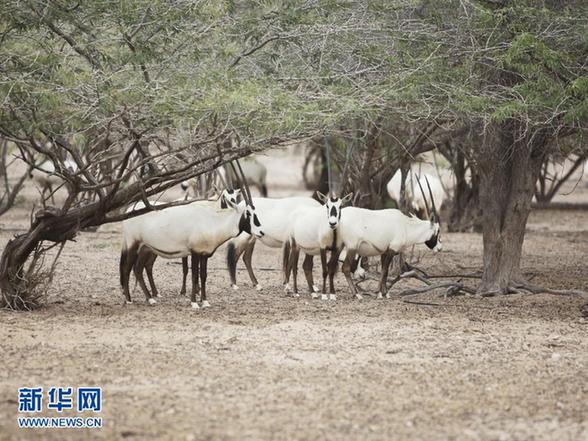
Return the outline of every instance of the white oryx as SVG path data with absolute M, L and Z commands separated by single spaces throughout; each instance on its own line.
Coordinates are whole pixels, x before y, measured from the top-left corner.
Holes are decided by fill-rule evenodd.
M 199 291 L 202 307 L 210 306 L 206 296 L 207 263 L 218 247 L 228 240 L 244 231 L 261 238 L 263 234 L 260 221 L 248 195 L 247 203 L 242 205 L 228 202 L 229 209 L 222 209 L 206 204 L 191 203 L 150 212 L 127 220 L 123 224 L 123 234 L 124 240 L 120 262 L 120 273 L 121 283 L 127 303 L 131 302 L 129 287 L 129 277 L 141 250 L 146 248 L 159 256 L 169 259 L 192 256 L 192 282 L 191 303 L 193 308 L 199 309 L 195 294 Z M 143 273 L 138 273 L 141 280 Z M 200 288 L 198 278 L 198 272 L 200 277 Z
M 422 220 L 414 216 L 407 216 L 397 209 L 372 210 L 353 207 L 347 207 L 342 210 L 342 216 L 339 228 L 339 234 L 347 253 L 342 269 L 351 291 L 358 299 L 362 298 L 355 287 L 351 275 L 352 263 L 356 255 L 363 257 L 374 256 L 381 256 L 382 271 L 378 299 L 384 295 L 388 297 L 386 284 L 389 268 L 395 254 L 399 253 L 416 244 L 423 243 L 436 252 L 442 250 L 442 244 L 440 238 L 440 225 L 434 197 L 429 185 L 429 190 L 432 206 L 432 212 L 430 216 L 423 190 L 418 182 L 425 204 L 425 209 L 428 219 Z
M 155 299 L 159 294 L 153 278 L 153 267 L 158 255 L 149 250 L 149 248 L 145 247 L 139 251 L 133 270 L 138 283 L 146 296 L 147 300 L 150 304 L 156 304 Z M 202 205 L 209 205 L 218 209 L 225 209 L 232 205 L 238 204 L 241 191 L 238 189 L 225 189 L 218 198 L 214 199 L 195 201 L 191 203 Z M 188 270 L 188 257 L 182 257 L 182 287 L 179 295 L 185 295 Z M 146 206 L 142 202 L 138 202 L 128 209 L 127 212 L 138 210 Z M 149 293 L 141 273 L 145 270 L 151 289 L 151 294 Z M 151 202 L 152 205 L 159 205 L 163 202 Z M 127 242 L 124 237 L 125 230 L 123 227 L 123 242 Z
M 293 291 L 297 295 L 297 269 L 300 250 L 306 254 L 303 264 L 303 268 L 311 295 L 314 297 L 317 290 L 314 285 L 312 272 L 313 266 L 313 259 L 314 255 L 320 255 L 321 259 L 323 283 L 321 296 L 323 300 L 330 299 L 335 301 L 334 276 L 337 265 L 338 251 L 341 245 L 341 238 L 338 232 L 342 205 L 350 201 L 353 195 L 352 193 L 342 198 L 331 195 L 327 196 L 317 191 L 319 198 L 323 203 L 321 207 L 301 208 L 292 214 L 293 221 L 289 233 L 289 239 L 284 247 L 284 262 L 287 261 L 285 282 L 287 289 L 291 271 L 293 275 Z M 329 297 L 326 293 L 326 283 L 327 275 L 329 275 Z M 331 251 L 331 256 L 327 264 L 327 251 Z
M 422 172 L 416 172 L 411 170 L 406 178 L 405 189 L 405 195 L 409 204 L 410 209 L 414 211 L 419 217 L 423 217 L 426 209 L 426 201 L 423 194 L 417 191 L 418 184 L 419 180 L 426 179 L 430 184 L 432 194 L 439 210 L 441 209 L 446 197 L 446 194 L 441 181 L 438 177 Z M 401 170 L 398 170 L 387 184 L 387 191 L 389 195 L 398 205 L 400 201 L 401 185 Z
M 243 259 L 252 283 L 260 291 L 261 286 L 255 276 L 252 266 L 252 256 L 257 239 L 270 248 L 281 248 L 288 239 L 288 234 L 293 217 L 292 213 L 301 208 L 305 207 L 309 208 L 322 206 L 319 202 L 309 197 L 289 197 L 275 199 L 263 198 L 253 198 L 253 203 L 259 216 L 263 219 L 264 231 L 264 236 L 258 239 L 254 235 L 242 234 L 229 242 L 227 250 L 227 264 L 233 289 L 238 289 L 236 282 L 236 268 L 239 257 L 243 254 Z
M 53 187 L 58 187 L 64 183 L 63 178 L 57 174 L 55 164 L 50 159 L 43 162 L 30 172 L 29 176 L 37 185 L 41 190 L 41 197 L 44 198 L 46 192 L 49 192 L 50 198 L 52 203 L 55 204 Z M 66 159 L 63 163 L 63 167 L 71 173 L 74 173 L 78 171 L 78 167 L 76 162 L 70 159 Z

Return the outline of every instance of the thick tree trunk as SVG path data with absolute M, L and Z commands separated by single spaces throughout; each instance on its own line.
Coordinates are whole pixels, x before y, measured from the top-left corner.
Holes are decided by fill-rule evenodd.
M 483 226 L 484 262 L 483 277 L 479 289 L 479 293 L 506 293 L 512 285 L 522 281 L 520 264 L 526 224 L 530 213 L 533 193 L 544 154 L 545 140 L 542 136 L 529 140 L 514 141 L 519 135 L 509 126 L 501 126 L 493 129 L 481 150 L 480 202 L 483 212 Z

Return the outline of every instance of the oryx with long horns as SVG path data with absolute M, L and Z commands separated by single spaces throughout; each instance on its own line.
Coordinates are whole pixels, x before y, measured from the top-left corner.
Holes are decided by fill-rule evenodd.
M 292 214 L 293 221 L 289 233 L 289 239 L 286 243 L 283 251 L 284 255 L 284 265 L 286 288 L 287 290 L 291 272 L 293 276 L 293 290 L 296 296 L 298 292 L 297 283 L 297 269 L 300 250 L 306 254 L 303 264 L 303 268 L 310 292 L 314 298 L 317 290 L 313 282 L 313 257 L 317 255 L 321 256 L 322 275 L 323 281 L 321 299 L 336 299 L 334 284 L 334 277 L 338 263 L 337 259 L 342 243 L 338 230 L 341 217 L 342 206 L 352 199 L 352 193 L 341 198 L 333 194 L 327 195 L 317 192 L 319 198 L 323 203 L 322 207 L 302 208 Z M 329 294 L 326 293 L 326 281 L 329 275 Z M 327 261 L 327 252 L 332 252 L 330 257 Z
M 242 192 L 245 198 L 245 204 L 235 204 L 229 201 L 226 209 L 220 209 L 211 205 L 194 203 L 176 206 L 157 211 L 153 211 L 127 220 L 123 224 L 123 234 L 124 240 L 120 263 L 120 273 L 121 283 L 127 303 L 131 302 L 129 287 L 129 276 L 142 249 L 146 248 L 156 255 L 166 258 L 192 257 L 192 282 L 191 303 L 193 308 L 199 308 L 195 295 L 200 292 L 201 306 L 206 307 L 210 306 L 206 296 L 207 263 L 218 247 L 228 240 L 244 231 L 259 237 L 263 236 L 260 220 L 255 211 L 246 183 L 242 180 Z
M 436 252 L 442 250 L 442 244 L 440 238 L 440 222 L 431 188 L 427 180 L 432 207 L 431 211 L 426 203 L 426 212 L 427 220 L 422 220 L 412 215 L 407 216 L 397 209 L 374 210 L 352 207 L 343 208 L 339 230 L 339 234 L 347 253 L 342 269 L 351 291 L 358 299 L 362 298 L 353 283 L 351 275 L 352 262 L 356 255 L 363 257 L 372 256 L 381 256 L 382 271 L 378 297 L 387 296 L 386 280 L 388 276 L 389 268 L 395 254 L 399 253 L 416 244 L 423 243 Z M 420 181 L 417 181 L 424 201 L 426 199 Z
M 333 189 L 330 159 L 330 145 L 327 138 L 325 138 L 329 191 L 328 196 L 317 191 L 317 195 L 323 205 L 319 207 L 301 208 L 292 213 L 292 220 L 291 227 L 288 233 L 289 238 L 284 247 L 283 255 L 286 289 L 290 289 L 288 284 L 290 275 L 293 272 L 293 292 L 297 295 L 297 270 L 299 255 L 301 251 L 306 255 L 303 264 L 303 268 L 309 289 L 313 298 L 318 290 L 313 284 L 313 258 L 316 254 L 321 256 L 322 275 L 322 293 L 321 298 L 335 300 L 334 276 L 338 265 L 338 256 L 342 243 L 338 230 L 342 207 L 353 198 L 353 192 L 342 198 L 336 195 Z M 329 295 L 326 291 L 326 281 L 329 275 Z M 332 253 L 327 261 L 327 252 Z M 341 182 L 346 182 L 344 177 Z M 347 169 L 347 162 L 344 168 Z
M 155 299 L 159 294 L 153 278 L 153 267 L 158 255 L 154 253 L 147 247 L 143 247 L 138 253 L 133 269 L 136 279 L 144 293 L 148 302 L 151 304 L 157 303 Z M 219 209 L 225 209 L 231 206 L 237 205 L 239 202 L 241 191 L 240 189 L 226 189 L 216 198 L 201 200 L 194 200 L 191 204 L 206 205 Z M 189 271 L 189 266 L 188 257 L 182 257 L 182 286 L 180 291 L 180 295 L 186 295 L 187 276 Z M 137 202 L 126 211 L 129 212 L 141 209 L 145 207 L 144 202 Z M 147 289 L 142 272 L 145 272 L 149 281 L 151 292 Z M 124 235 L 128 233 L 128 229 L 123 228 L 123 244 L 127 240 Z M 152 205 L 159 205 L 164 203 L 153 200 Z M 182 201 L 182 199 L 175 202 Z

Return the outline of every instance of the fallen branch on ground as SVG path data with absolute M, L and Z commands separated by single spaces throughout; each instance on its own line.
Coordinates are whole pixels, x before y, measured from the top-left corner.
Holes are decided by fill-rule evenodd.
M 588 293 L 584 291 L 580 290 L 553 289 L 526 283 L 528 284 L 517 284 L 512 287 L 515 290 L 523 290 L 528 292 L 532 294 L 539 294 L 543 293 L 547 294 L 569 296 L 578 296 L 584 299 L 588 300 Z
M 454 282 L 446 282 L 448 283 L 430 284 L 422 287 L 409 289 L 404 291 L 399 294 L 402 297 L 426 292 L 442 288 L 447 288 L 444 297 L 456 295 L 460 292 L 475 295 L 475 290 L 462 284 Z

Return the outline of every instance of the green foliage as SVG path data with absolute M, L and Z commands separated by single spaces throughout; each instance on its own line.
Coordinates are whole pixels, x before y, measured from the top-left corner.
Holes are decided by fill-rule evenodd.
M 212 115 L 252 141 L 274 137 L 297 137 L 357 118 L 375 119 L 380 116 L 409 121 L 432 117 L 503 121 L 519 117 L 537 126 L 565 124 L 584 128 L 586 121 L 586 97 L 587 7 L 580 2 L 573 8 L 552 8 L 542 2 L 510 2 L 507 8 L 489 8 L 489 2 L 409 0 L 355 2 L 332 0 L 310 4 L 277 0 L 178 2 L 135 0 L 98 0 L 80 5 L 72 1 L 22 3 L 9 0 L 0 21 L 0 57 L 2 61 L 0 88 L 0 129 L 21 134 L 24 127 L 64 134 L 80 134 L 97 127 L 121 130 L 117 115 L 127 111 L 139 131 L 179 130 L 199 124 L 205 131 Z

